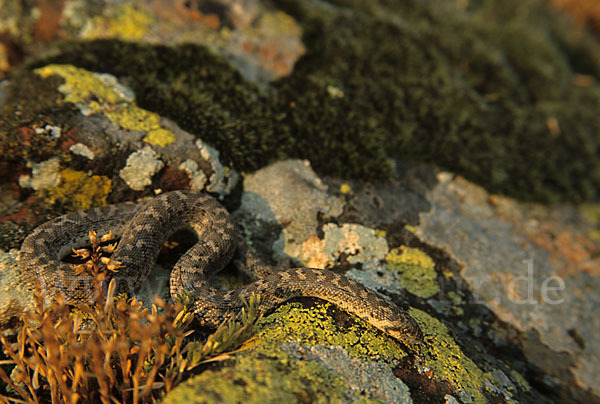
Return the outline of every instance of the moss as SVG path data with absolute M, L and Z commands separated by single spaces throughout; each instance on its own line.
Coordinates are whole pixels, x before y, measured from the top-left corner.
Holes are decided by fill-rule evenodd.
M 52 75 L 57 75 L 63 78 L 66 82 L 58 88 L 65 94 L 65 101 L 78 105 L 86 112 L 90 110 L 97 113 L 101 113 L 125 129 L 144 131 L 146 135 L 143 140 L 148 143 L 160 146 L 164 146 L 175 142 L 175 134 L 161 127 L 160 118 L 157 114 L 140 108 L 124 95 L 118 92 L 114 87 L 107 84 L 96 74 L 70 65 L 47 65 L 34 71 L 43 77 L 48 77 Z
M 429 256 L 419 249 L 402 246 L 401 247 L 393 249 L 387 254 L 386 259 L 387 264 L 390 269 L 398 271 L 400 275 L 400 283 L 406 290 L 415 295 L 425 298 L 429 298 L 439 292 L 439 286 L 437 282 L 437 275 L 435 269 L 435 263 Z
M 263 164 L 283 157 L 295 147 L 295 140 L 285 138 L 290 131 L 276 132 L 274 126 L 282 119 L 273 114 L 257 87 L 243 80 L 233 68 L 204 47 L 190 44 L 173 47 L 145 45 L 119 42 L 111 40 L 97 40 L 88 42 L 69 44 L 60 56 L 51 60 L 72 63 L 91 70 L 111 73 L 119 76 L 128 77 L 128 82 L 136 95 L 137 104 L 142 108 L 159 113 L 174 120 L 182 127 L 218 149 L 226 165 L 235 162 L 237 167 L 243 170 L 259 168 Z
M 60 172 L 60 181 L 57 186 L 45 189 L 41 191 L 49 203 L 59 203 L 71 210 L 76 210 L 87 209 L 93 206 L 104 205 L 106 204 L 107 197 L 111 189 L 111 180 L 107 177 L 95 175 L 90 176 L 85 173 L 67 168 Z
M 578 85 L 577 77 L 600 78 L 600 46 L 588 34 L 572 35 L 572 27 L 537 0 L 474 1 L 461 8 L 461 2 L 438 3 L 414 0 L 408 2 L 339 0 L 317 3 L 300 0 L 279 0 L 274 3 L 302 23 L 307 52 L 297 63 L 293 74 L 274 82 L 265 92 L 247 82 L 227 64 L 202 47 L 191 45 L 164 47 L 102 41 L 69 44 L 55 60 L 130 78 L 140 106 L 176 120 L 182 127 L 215 146 L 241 170 L 252 170 L 283 157 L 309 158 L 317 171 L 343 176 L 375 179 L 388 178 L 392 171 L 387 156 L 429 161 L 481 184 L 489 190 L 532 201 L 597 200 L 600 196 L 600 161 L 596 158 L 600 145 L 597 134 L 600 130 L 600 90 L 597 83 Z
M 334 322 L 330 313 L 335 307 L 327 303 L 319 303 L 308 309 L 297 303 L 290 303 L 279 308 L 271 315 L 259 322 L 257 332 L 255 336 L 257 343 L 255 350 L 265 352 L 269 352 L 276 347 L 287 341 L 292 337 L 306 344 L 319 344 L 340 346 L 348 351 L 351 356 L 372 360 L 378 358 L 384 358 L 391 361 L 399 361 L 407 355 L 392 338 L 380 332 L 356 317 L 351 317 L 341 330 Z
M 462 351 L 456 343 L 443 323 L 420 310 L 412 308 L 409 313 L 419 324 L 425 336 L 425 343 L 417 346 L 421 353 L 422 366 L 431 369 L 435 378 L 450 382 L 457 390 L 459 397 L 464 402 L 471 402 L 475 404 L 482 404 L 487 402 L 483 392 L 485 388 L 485 380 L 493 384 L 493 379 L 485 373 L 468 357 Z

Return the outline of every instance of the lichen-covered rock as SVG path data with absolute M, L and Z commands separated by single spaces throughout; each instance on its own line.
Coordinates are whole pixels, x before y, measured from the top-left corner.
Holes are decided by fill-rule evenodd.
M 600 227 L 598 142 L 600 97 L 600 45 L 592 37 L 537 0 L 459 2 L 329 0 L 103 1 L 0 1 L 0 77 L 10 71 L 10 79 L 0 83 L 0 318 L 17 315 L 31 303 L 19 280 L 16 249 L 34 226 L 67 211 L 146 197 L 174 189 L 196 189 L 214 193 L 228 206 L 249 244 L 262 258 L 279 267 L 303 265 L 339 271 L 406 308 L 426 336 L 423 344 L 407 347 L 333 306 L 314 299 L 299 299 L 266 315 L 255 330 L 253 344 L 224 362 L 204 367 L 165 398 L 165 402 L 252 402 L 577 403 L 600 403 L 599 284 Z M 154 292 L 166 298 L 169 270 L 155 273 L 140 294 L 147 301 Z M 532 201 L 590 201 L 584 206 L 541 206 L 494 195 L 489 190 Z M 221 281 L 221 287 L 236 287 L 238 279 Z M 417 159 L 453 172 L 443 172 Z
M 301 30 L 299 24 L 289 15 L 265 3 L 255 0 L 246 0 L 201 2 L 133 0 L 129 2 L 109 1 L 94 3 L 82 0 L 67 0 L 58 4 L 42 2 L 24 5 L 9 0 L 0 2 L 0 32 L 5 32 L 8 40 L 5 46 L 0 46 L 0 76 L 9 69 L 14 62 L 9 45 L 14 42 L 32 52 L 43 52 L 48 50 L 41 47 L 41 43 L 56 42 L 57 39 L 78 40 L 113 39 L 169 45 L 181 43 L 192 43 L 207 46 L 232 62 L 248 79 L 260 81 L 270 80 L 289 73 L 295 61 L 306 51 L 300 38 Z
M 348 403 L 361 402 L 384 403 L 390 402 L 413 403 L 407 386 L 393 375 L 393 367 L 408 357 L 389 337 L 383 336 L 372 328 L 367 329 L 355 320 L 348 319 L 343 330 L 331 319 L 329 312 L 336 309 L 328 304 L 307 308 L 295 303 L 283 306 L 270 316 L 262 320 L 252 348 L 236 357 L 219 370 L 209 370 L 185 382 L 165 398 L 164 403 L 175 403 L 184 400 L 196 403 L 237 402 L 282 402 L 286 400 L 297 403 L 298 397 L 307 402 L 335 402 Z
M 28 121 L 29 117 L 23 117 L 22 127 L 18 116 L 10 122 L 16 129 L 13 141 L 18 141 L 19 132 L 32 138 L 19 153 L 25 161 L 24 173 L 19 176 L 20 189 L 30 188 L 51 204 L 59 203 L 74 208 L 87 208 L 93 205 L 107 204 L 110 192 L 126 192 L 123 184 L 133 191 L 161 191 L 180 188 L 191 185 L 193 189 L 205 189 L 223 196 L 232 190 L 237 180 L 237 173 L 220 164 L 218 152 L 190 134 L 182 130 L 175 124 L 137 105 L 132 91 L 111 75 L 95 73 L 68 65 L 48 65 L 34 70 L 34 73 L 47 80 L 59 78 L 60 82 L 54 82 L 54 88 L 64 97 L 47 100 L 53 108 L 60 108 L 64 105 L 74 105 L 77 112 L 71 110 L 60 125 L 42 125 L 35 121 L 35 115 L 32 110 L 33 122 Z M 48 145 L 42 160 L 39 156 L 28 156 L 29 150 L 36 150 L 37 142 L 43 142 Z M 23 103 L 31 103 L 31 109 L 36 110 L 35 103 L 22 95 L 22 99 L 11 99 L 20 109 Z M 12 145 L 12 139 L 9 135 L 2 143 L 7 152 Z M 78 202 L 69 201 L 71 197 L 80 198 Z
M 273 250 L 275 257 L 280 260 L 287 258 L 301 262 L 304 245 L 310 238 L 315 237 L 320 215 L 337 216 L 342 213 L 343 203 L 340 198 L 328 193 L 326 187 L 312 169 L 307 161 L 294 160 L 276 163 L 244 178 L 244 192 L 241 198 L 241 206 L 236 215 L 250 236 L 253 243 L 268 242 L 267 249 Z M 279 234 L 274 233 L 274 229 L 282 229 Z
M 579 400 L 586 396 L 567 392 L 573 386 L 600 397 L 597 382 L 600 377 L 600 344 L 596 334 L 600 326 L 600 301 L 595 293 L 580 293 L 584 290 L 595 291 L 600 289 L 600 261 L 596 258 L 600 245 L 594 235 L 599 222 L 591 222 L 583 212 L 571 207 L 549 207 L 521 205 L 512 200 L 488 194 L 482 189 L 459 178 L 440 172 L 439 183 L 428 195 L 432 210 L 421 214 L 421 223 L 415 231 L 422 240 L 445 250 L 463 266 L 459 274 L 466 282 L 475 303 L 486 306 L 502 321 L 520 331 L 518 336 L 507 336 L 505 330 L 489 329 L 490 336 L 499 344 L 511 343 L 521 347 L 529 362 L 547 373 L 537 381 L 550 385 L 557 384 L 566 391 L 562 394 L 574 394 Z

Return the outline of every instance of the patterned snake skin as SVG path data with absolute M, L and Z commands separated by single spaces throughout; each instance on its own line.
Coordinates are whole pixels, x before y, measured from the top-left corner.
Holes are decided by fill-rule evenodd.
M 120 241 L 112 257 L 122 263 L 116 276 L 120 291 L 129 291 L 137 289 L 151 272 L 162 245 L 175 232 L 184 229 L 190 230 L 197 235 L 198 242 L 180 258 L 171 272 L 170 293 L 174 300 L 183 290 L 194 299 L 193 311 L 204 325 L 215 327 L 225 320 L 236 316 L 243 306 L 241 298 L 247 299 L 253 294 L 261 295 L 259 310 L 267 311 L 287 300 L 302 296 L 309 296 L 326 300 L 359 317 L 398 340 L 408 344 L 420 343 L 423 338 L 420 328 L 405 310 L 381 298 L 367 288 L 339 274 L 327 270 L 300 268 L 279 271 L 260 265 L 249 265 L 248 269 L 257 281 L 236 290 L 224 291 L 210 287 L 208 279 L 223 268 L 231 259 L 236 248 L 248 250 L 237 238 L 235 228 L 226 209 L 210 196 L 195 191 L 173 191 L 139 204 L 127 203 L 75 212 L 56 218 L 35 229 L 25 240 L 20 251 L 20 266 L 24 279 L 31 284 L 39 281 L 43 291 L 52 296 L 62 294 L 69 304 L 92 299 L 91 276 L 75 275 L 69 264 L 60 261 L 72 250 L 86 245 L 88 232 L 93 229 L 100 235 L 111 231 Z

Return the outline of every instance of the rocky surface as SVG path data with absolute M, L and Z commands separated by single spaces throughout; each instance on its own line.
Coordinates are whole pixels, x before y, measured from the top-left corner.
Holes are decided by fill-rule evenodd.
M 518 344 L 529 361 L 541 369 L 547 369 L 544 382 L 550 385 L 567 376 L 571 383 L 598 395 L 597 381 L 600 374 L 600 344 L 595 335 L 600 328 L 600 300 L 596 293 L 583 293 L 600 288 L 597 229 L 584 216 L 585 212 L 568 207 L 549 209 L 519 204 L 501 197 L 492 197 L 481 189 L 460 179 L 453 179 L 448 175 L 440 175 L 440 182 L 430 193 L 431 211 L 421 215 L 421 223 L 417 228 L 416 235 L 427 243 L 445 250 L 463 267 L 460 273 L 477 303 L 487 306 L 500 320 L 514 326 L 522 335 L 511 342 Z M 494 330 L 494 334 L 504 331 Z
M 206 366 L 166 397 L 164 402 L 283 402 L 520 403 L 600 403 L 600 345 L 595 334 L 600 328 L 600 208 L 596 202 L 547 206 L 494 194 L 454 173 L 406 159 L 371 160 L 366 171 L 390 173 L 387 181 L 374 182 L 327 174 L 322 156 L 352 173 L 378 147 L 350 135 L 338 144 L 341 115 L 353 125 L 359 111 L 330 107 L 344 102 L 360 83 L 311 74 L 306 80 L 314 99 L 270 79 L 286 75 L 299 80 L 290 69 L 305 48 L 299 23 L 276 7 L 257 1 L 178 2 L 171 9 L 162 1 L 137 1 L 127 3 L 63 1 L 58 11 L 42 1 L 30 9 L 25 2 L 0 2 L 0 26 L 9 34 L 0 49 L 0 72 L 14 67 L 11 49 L 20 49 L 22 59 L 35 60 L 0 84 L 0 319 L 31 306 L 27 285 L 21 285 L 16 259 L 20 243 L 34 226 L 68 211 L 141 198 L 176 189 L 196 189 L 213 193 L 228 207 L 250 245 L 266 262 L 283 267 L 303 265 L 342 272 L 408 309 L 425 333 L 425 343 L 406 347 L 333 306 L 314 299 L 303 299 L 283 305 L 261 320 L 254 334 L 254 346 L 226 361 Z M 203 55 L 201 71 L 232 69 L 219 85 L 196 92 L 193 100 L 186 91 L 192 76 L 157 80 L 146 88 L 129 75 L 106 74 L 68 63 L 40 63 L 69 39 L 103 39 L 117 42 L 89 42 L 91 47 L 128 41 L 154 44 Z M 319 22 L 328 15 L 341 23 L 360 11 L 366 16 L 357 26 L 374 28 L 373 21 L 386 21 L 383 29 L 409 27 L 391 14 L 340 1 L 304 3 L 297 15 L 317 38 Z M 335 135 L 320 137 L 306 159 L 285 159 L 289 145 L 276 146 L 281 138 L 266 129 L 303 137 L 314 124 Z M 139 295 L 165 294 L 169 269 L 158 268 Z M 396 118 L 378 112 L 367 125 L 352 128 L 370 135 L 382 130 L 381 120 Z M 246 157 L 271 153 L 269 165 L 239 166 L 241 149 Z M 568 137 L 549 114 L 546 136 Z M 589 154 L 595 151 L 597 132 L 577 143 Z M 260 104 L 277 89 L 281 92 L 274 99 L 285 111 Z M 185 113 L 176 116 L 163 106 L 166 98 Z M 582 97 L 595 86 L 577 77 Z M 166 65 L 144 67 L 149 75 L 159 76 Z M 234 67 L 208 57 L 201 43 Z M 484 166 L 480 169 L 503 178 L 507 172 Z M 203 73 L 192 78 L 212 84 L 214 77 Z M 415 125 L 437 131 L 428 120 L 416 120 Z M 481 97 L 491 103 L 502 95 L 488 93 Z M 291 11 L 296 1 L 279 6 Z M 323 41 L 324 53 L 336 53 Z M 297 69 L 306 74 L 306 58 Z M 189 47 L 177 48 L 182 41 L 193 42 Z M 535 68 L 527 73 L 546 77 Z M 374 95 L 372 102 L 377 108 L 381 99 Z M 444 147 L 431 141 L 432 150 Z M 236 71 L 254 83 L 242 81 Z M 466 138 L 477 144 L 476 135 Z M 599 194 L 595 188 L 584 194 Z

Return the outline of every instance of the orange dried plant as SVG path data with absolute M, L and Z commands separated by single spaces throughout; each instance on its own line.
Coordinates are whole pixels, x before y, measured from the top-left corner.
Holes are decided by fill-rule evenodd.
M 226 322 L 204 341 L 191 340 L 193 315 L 186 307 L 186 295 L 179 303 L 168 303 L 156 297 L 151 309 L 142 308 L 142 302 L 122 295 L 115 296 L 116 283 L 112 279 L 105 294 L 100 286 L 94 304 L 80 304 L 75 308 L 68 305 L 58 296 L 49 305 L 44 303 L 44 296 L 38 289 L 35 310 L 24 315 L 22 327 L 13 340 L 0 334 L 0 340 L 6 360 L 0 361 L 0 379 L 9 386 L 9 395 L 0 395 L 0 402 L 39 402 L 90 403 L 129 403 L 150 402 L 173 389 L 191 369 L 204 362 L 227 359 L 250 336 L 253 326 L 260 317 L 257 308 L 260 298 L 252 297 L 238 319 Z M 97 239 L 95 232 L 90 232 L 91 250 L 76 250 L 74 254 L 88 261 L 76 267 L 75 271 L 88 271 L 94 275 L 98 287 L 106 278 L 107 273 L 117 271 L 119 263 L 102 254 L 114 251 L 114 245 L 100 247 L 109 239 L 110 235 Z

